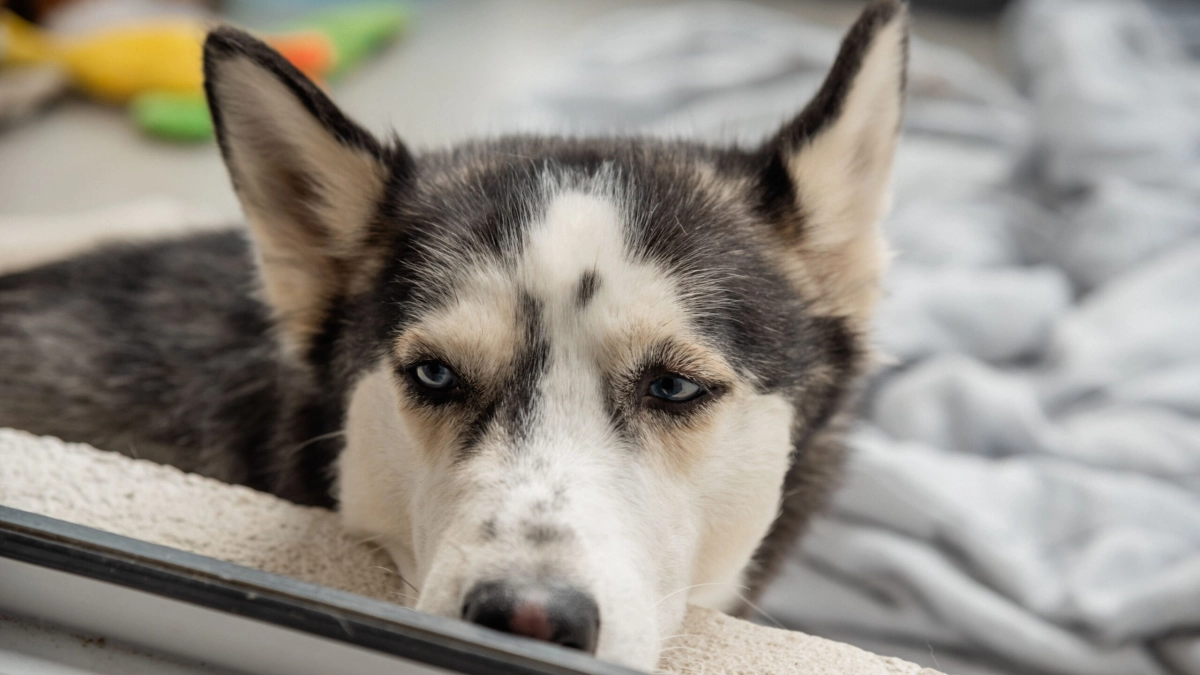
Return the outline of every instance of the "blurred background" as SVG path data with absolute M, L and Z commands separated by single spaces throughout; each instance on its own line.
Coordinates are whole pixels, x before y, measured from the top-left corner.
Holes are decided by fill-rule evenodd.
M 896 252 L 875 339 L 892 358 L 869 383 L 845 486 L 764 599 L 756 620 L 849 642 L 956 674 L 1200 675 L 1200 63 L 1200 4 L 1184 0 L 915 0 L 908 111 L 897 163 L 895 208 L 884 226 Z M 420 1 L 369 5 L 292 0 L 229 0 L 223 3 L 140 0 L 9 1 L 0 36 L 0 269 L 13 269 L 61 253 L 63 242 L 87 243 L 229 224 L 240 217 L 196 90 L 197 36 L 212 19 L 230 20 L 254 28 L 330 89 L 347 111 L 374 132 L 395 131 L 416 150 L 503 131 L 688 135 L 718 142 L 754 142 L 795 114 L 817 87 L 862 2 L 847 0 L 652 3 L 629 0 Z

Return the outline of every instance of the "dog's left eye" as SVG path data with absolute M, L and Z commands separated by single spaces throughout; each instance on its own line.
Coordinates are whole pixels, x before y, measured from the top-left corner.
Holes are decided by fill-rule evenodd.
M 423 387 L 433 390 L 448 390 L 458 382 L 458 378 L 450 367 L 443 363 L 435 361 L 418 364 L 412 371 L 414 379 Z
M 705 389 L 697 383 L 678 375 L 666 375 L 658 378 L 651 382 L 648 390 L 650 395 L 663 400 L 675 403 L 685 403 L 696 399 L 705 393 Z

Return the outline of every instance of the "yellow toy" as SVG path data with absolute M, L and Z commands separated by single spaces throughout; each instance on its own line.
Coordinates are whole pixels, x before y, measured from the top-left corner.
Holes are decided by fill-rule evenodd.
M 51 37 L 9 12 L 4 12 L 1 25 L 3 29 L 4 61 L 15 64 L 52 63 L 66 71 L 75 86 L 92 96 L 112 103 L 123 103 L 139 93 L 150 90 L 182 93 L 199 91 L 202 85 L 201 58 L 205 27 L 201 22 L 176 19 L 142 23 L 135 26 L 118 27 L 94 34 L 77 37 Z

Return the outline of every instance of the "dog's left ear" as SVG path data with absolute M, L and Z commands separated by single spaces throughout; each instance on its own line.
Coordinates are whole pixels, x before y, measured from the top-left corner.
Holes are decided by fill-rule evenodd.
M 353 285 L 370 265 L 368 244 L 381 199 L 389 179 L 409 158 L 400 145 L 387 148 L 348 118 L 315 85 L 269 46 L 239 30 L 223 27 L 210 32 L 204 47 L 205 89 L 220 148 L 252 231 L 264 295 L 273 312 L 285 346 L 303 353 L 310 348 L 337 298 L 353 292 Z
M 816 311 L 864 322 L 870 318 L 878 293 L 878 281 L 888 258 L 878 225 L 889 205 L 892 160 L 901 122 L 907 54 L 907 11 L 901 0 L 877 0 L 868 5 L 844 39 L 831 71 L 810 104 L 763 146 L 766 161 L 760 180 L 765 207 L 784 243 L 784 267 Z

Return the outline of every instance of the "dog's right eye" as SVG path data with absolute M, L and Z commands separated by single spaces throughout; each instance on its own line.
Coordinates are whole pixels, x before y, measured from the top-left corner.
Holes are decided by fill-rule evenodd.
M 412 369 L 412 376 L 416 383 L 429 390 L 444 391 L 451 389 L 458 383 L 458 377 L 450 367 L 444 363 L 436 361 L 430 361 L 419 364 Z
M 650 383 L 648 393 L 654 397 L 672 403 L 686 403 L 697 399 L 705 393 L 704 388 L 699 384 L 679 375 L 670 374 L 656 379 Z

